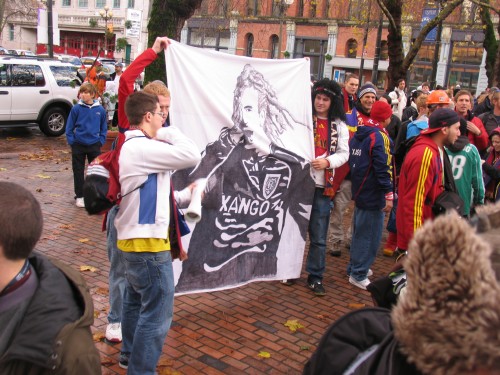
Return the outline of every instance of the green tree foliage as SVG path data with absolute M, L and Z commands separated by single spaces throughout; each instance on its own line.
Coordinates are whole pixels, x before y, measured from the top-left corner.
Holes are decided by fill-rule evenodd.
M 185 21 L 191 17 L 195 11 L 201 6 L 202 0 L 153 0 L 151 16 L 148 25 L 148 46 L 152 45 L 157 37 L 167 36 L 172 39 L 176 40 L 180 40 L 180 33 Z M 165 66 L 165 62 L 164 58 L 159 58 L 152 64 L 146 68 L 145 75 L 145 83 L 154 80 L 159 79 L 166 82 Z M 163 56 L 163 52 L 160 54 Z

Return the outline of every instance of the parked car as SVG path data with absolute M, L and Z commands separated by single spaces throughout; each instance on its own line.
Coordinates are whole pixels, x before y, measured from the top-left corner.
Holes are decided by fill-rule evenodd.
M 77 97 L 81 81 L 77 75 L 77 66 L 54 59 L 45 59 L 38 57 L 9 56 L 3 55 L 0 59 L 0 127 L 26 126 L 35 123 L 39 125 L 41 131 L 48 136 L 59 136 L 64 134 L 68 115 Z
M 80 58 L 82 62 L 87 68 L 91 66 L 94 62 L 96 59 L 96 57 L 94 56 L 86 56 Z M 111 58 L 102 58 L 100 57 L 96 60 L 102 64 L 110 64 L 114 65 L 116 62 L 117 61 Z
M 0 46 L 0 55 L 9 54 L 9 53 L 8 49 L 5 48 Z
M 16 49 L 17 55 L 22 56 L 35 56 L 37 55 L 33 52 L 29 50 Z

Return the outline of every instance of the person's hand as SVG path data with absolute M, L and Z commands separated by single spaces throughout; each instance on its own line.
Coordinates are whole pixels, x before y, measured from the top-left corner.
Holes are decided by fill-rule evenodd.
M 151 47 L 157 54 L 161 52 L 162 50 L 167 49 L 167 48 L 170 43 L 170 41 L 168 37 L 157 37 L 152 47 Z
M 316 158 L 318 159 L 314 159 L 311 163 L 312 167 L 317 170 L 322 170 L 328 168 L 330 164 L 329 163 L 327 159 L 323 158 Z
M 386 204 L 384 208 L 381 210 L 384 212 L 390 212 L 392 210 L 393 204 L 393 200 L 386 200 Z
M 467 121 L 467 130 L 477 136 L 481 135 L 481 130 L 473 123 L 469 121 Z

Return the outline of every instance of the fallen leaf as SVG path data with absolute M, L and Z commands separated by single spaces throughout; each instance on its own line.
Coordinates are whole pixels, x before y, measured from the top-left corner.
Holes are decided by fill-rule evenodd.
M 108 288 L 98 287 L 95 291 L 96 293 L 104 296 L 108 296 L 109 294 L 109 290 Z
M 271 356 L 271 354 L 270 353 L 265 351 L 261 351 L 260 353 L 259 351 L 258 357 L 265 358 L 270 358 Z
M 97 270 L 97 268 L 90 266 L 86 265 L 82 265 L 81 267 L 80 265 L 80 271 L 85 271 L 96 272 Z
M 325 320 L 330 319 L 330 316 L 327 314 L 319 314 L 315 316 L 317 317 L 316 318 L 320 319 L 321 320 Z
M 172 359 L 168 358 L 162 358 L 158 361 L 157 365 L 160 366 L 172 366 L 174 362 Z
M 13 141 L 17 140 L 17 138 L 13 137 L 7 137 L 6 140 L 9 141 Z
M 366 305 L 362 303 L 349 303 L 348 306 L 350 309 L 360 309 L 365 307 Z
M 59 238 L 56 236 L 52 235 L 48 235 L 43 237 L 42 236 L 42 240 L 56 240 Z
M 115 362 L 112 360 L 108 358 L 108 359 L 101 360 L 101 365 L 107 367 L 112 366 Z
M 284 322 L 284 326 L 288 327 L 291 332 L 295 332 L 299 329 L 303 328 L 305 327 L 296 320 L 288 320 L 285 324 Z
M 59 228 L 64 229 L 73 229 L 74 226 L 71 224 L 62 224 L 58 226 Z
M 88 238 L 84 238 L 77 240 L 82 243 L 86 243 L 90 241 L 89 240 Z
M 182 375 L 182 373 L 180 372 L 164 366 L 158 366 L 157 369 L 157 374 L 160 375 Z
M 40 174 L 39 174 L 35 176 L 43 179 L 50 179 L 51 177 L 51 176 Z
M 310 350 L 310 347 L 308 346 L 300 346 L 300 349 L 301 351 Z
M 93 341 L 96 342 L 103 341 L 105 337 L 105 334 L 103 332 L 99 332 L 99 331 L 93 334 Z
M 40 188 L 38 188 L 37 187 L 36 192 L 40 192 L 39 193 L 44 191 Z
M 94 310 L 94 318 L 98 318 L 100 315 L 101 314 L 100 311 L 96 310 Z
M 0 168 L 0 171 L 7 171 L 7 169 L 5 168 Z

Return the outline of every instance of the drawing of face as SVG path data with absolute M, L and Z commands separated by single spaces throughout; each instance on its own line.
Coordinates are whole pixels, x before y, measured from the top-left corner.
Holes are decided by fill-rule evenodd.
M 243 120 L 241 126 L 244 134 L 249 143 L 254 144 L 256 148 L 263 145 L 264 149 L 268 149 L 269 147 L 270 140 L 264 131 L 265 111 L 259 111 L 259 92 L 251 86 L 243 91 L 241 96 L 242 120 Z

